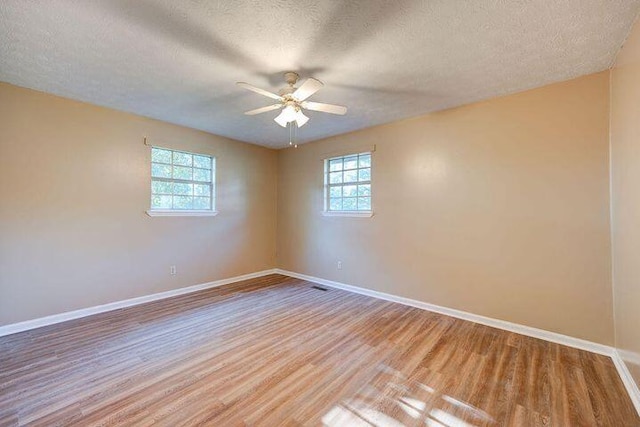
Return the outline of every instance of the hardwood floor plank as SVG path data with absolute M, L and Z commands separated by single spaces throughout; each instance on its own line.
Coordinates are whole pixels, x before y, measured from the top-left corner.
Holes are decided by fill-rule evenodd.
M 640 426 L 640 421 L 610 358 L 433 313 L 335 289 L 318 291 L 308 282 L 279 275 L 272 275 L 79 319 L 0 338 L 0 426 L 36 425 L 121 426 L 237 426 L 410 426 L 469 425 L 473 426 L 550 425 Z

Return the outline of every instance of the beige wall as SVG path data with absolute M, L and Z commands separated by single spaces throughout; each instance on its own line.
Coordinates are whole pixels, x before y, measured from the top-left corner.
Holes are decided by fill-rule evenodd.
M 348 134 L 277 152 L 189 129 L 0 83 L 0 325 L 275 267 L 276 242 L 279 267 L 608 344 L 613 344 L 608 195 L 608 76 L 606 72 L 502 98 Z M 149 148 L 142 144 L 143 135 L 160 145 L 218 156 L 218 216 L 211 218 L 150 218 L 144 214 L 149 202 Z M 322 158 L 329 154 L 374 146 L 374 218 L 331 218 L 322 216 Z M 169 276 L 168 266 L 178 265 L 178 276 Z
M 360 131 L 281 151 L 278 160 L 278 264 L 281 268 L 510 321 L 605 344 L 613 344 L 608 175 L 608 71 L 506 97 Z M 328 153 L 358 149 L 376 144 L 373 163 L 373 218 L 339 218 L 322 216 L 323 200 L 322 158 Z M 343 269 L 337 270 L 337 260 L 343 261 Z
M 616 344 L 636 381 L 640 386 L 640 23 L 636 23 L 634 29 L 618 57 L 616 66 L 611 73 L 611 137 L 612 171 L 611 177 L 612 197 L 612 222 L 614 301 Z
M 271 150 L 133 115 L 85 104 L 5 84 L 0 85 L 0 325 L 201 283 L 275 267 L 276 183 L 277 152 Z M 144 212 L 150 206 L 150 148 L 142 144 L 144 135 L 158 145 L 216 155 L 218 170 L 218 217 L 149 218 Z M 178 275 L 169 276 L 169 265 L 177 265 Z

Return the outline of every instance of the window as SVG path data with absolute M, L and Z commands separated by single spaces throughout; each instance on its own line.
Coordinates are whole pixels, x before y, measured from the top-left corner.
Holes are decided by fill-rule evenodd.
M 166 149 L 156 147 L 152 147 L 151 162 L 151 209 L 147 214 L 152 215 L 187 215 L 191 214 L 208 215 L 215 214 L 215 158 L 210 156 Z
M 329 214 L 351 213 L 355 216 L 371 216 L 372 209 L 371 196 L 371 152 L 363 153 L 325 159 L 325 212 Z

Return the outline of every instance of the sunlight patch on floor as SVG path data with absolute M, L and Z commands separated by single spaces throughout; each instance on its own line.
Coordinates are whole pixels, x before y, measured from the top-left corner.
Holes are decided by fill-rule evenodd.
M 408 379 L 403 374 L 388 366 L 382 366 L 379 372 L 392 375 L 382 387 L 366 383 L 353 398 L 343 400 L 324 415 L 322 419 L 323 425 L 329 427 L 347 426 L 388 427 L 406 427 L 405 422 L 412 426 L 423 425 L 430 427 L 473 427 L 478 423 L 483 424 L 496 422 L 489 414 L 467 403 L 448 395 L 441 394 L 433 388 L 418 381 Z M 450 411 L 445 410 L 441 406 L 449 407 Z M 391 415 L 395 413 L 397 418 Z M 411 417 L 410 421 L 407 416 Z

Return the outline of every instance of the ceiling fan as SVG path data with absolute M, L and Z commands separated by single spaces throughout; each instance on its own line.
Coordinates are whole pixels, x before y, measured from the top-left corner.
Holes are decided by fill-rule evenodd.
M 244 82 L 238 82 L 237 85 L 244 88 L 267 97 L 277 100 L 277 103 L 245 112 L 244 115 L 254 115 L 263 113 L 274 110 L 283 109 L 281 113 L 274 119 L 280 126 L 285 127 L 292 122 L 296 123 L 297 127 L 302 127 L 310 119 L 301 112 L 304 109 L 315 111 L 324 112 L 332 114 L 343 115 L 347 112 L 347 108 L 343 106 L 307 101 L 307 99 L 323 87 L 323 83 L 316 79 L 312 78 L 308 78 L 298 88 L 294 87 L 300 77 L 296 72 L 284 72 L 285 81 L 288 85 L 280 90 L 279 95 L 259 88 Z

